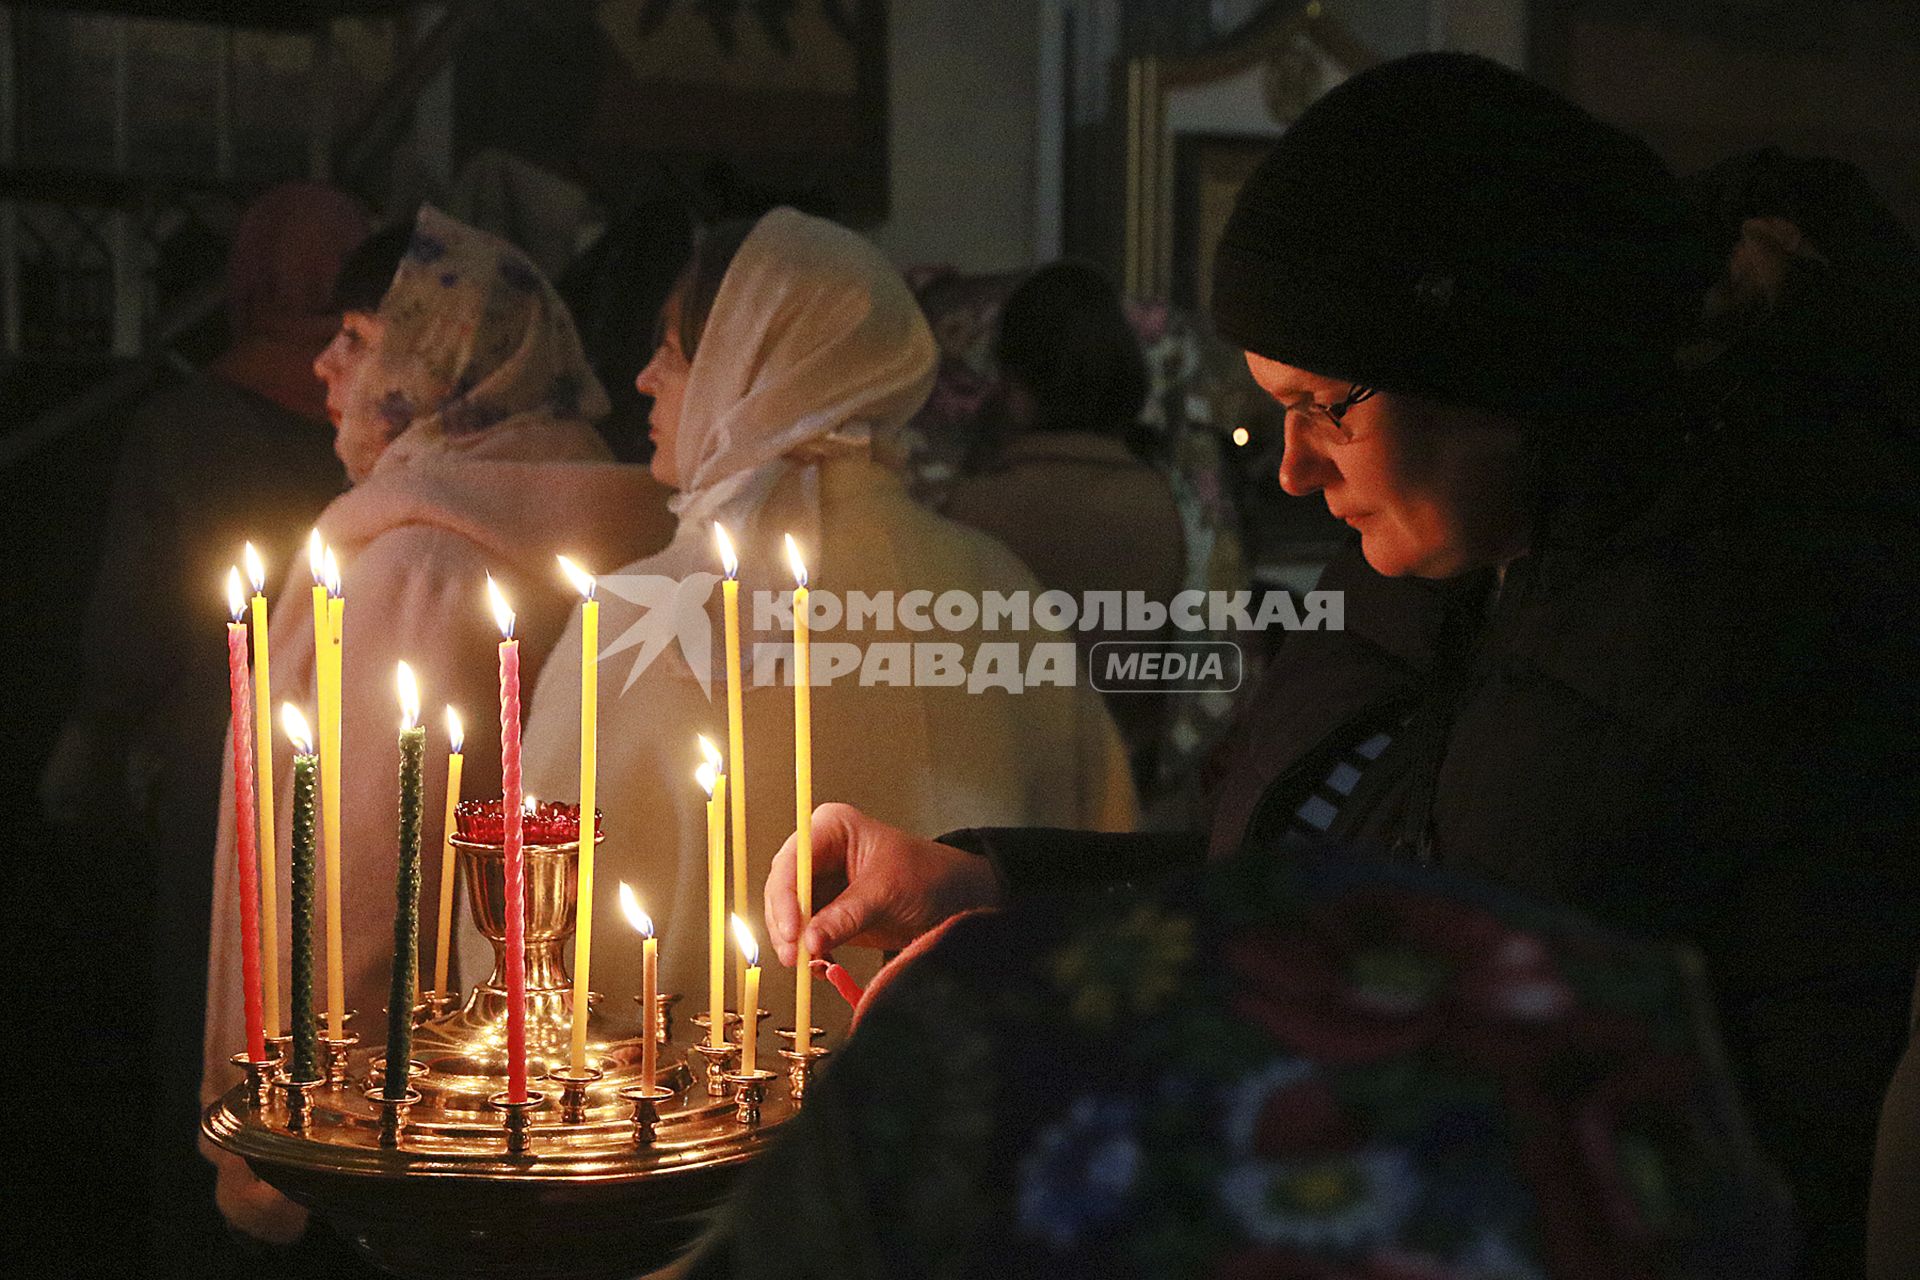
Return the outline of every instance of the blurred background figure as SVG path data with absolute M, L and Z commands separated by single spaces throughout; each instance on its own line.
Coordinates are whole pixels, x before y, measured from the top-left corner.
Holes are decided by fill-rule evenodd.
M 260 550 L 285 565 L 300 532 L 345 485 L 330 443 L 323 389 L 311 366 L 339 325 L 329 299 L 340 264 L 372 228 L 360 201 L 323 185 L 289 182 L 257 198 L 239 221 L 226 272 L 226 311 L 232 342 L 203 372 L 148 397 L 132 414 L 113 483 L 103 555 L 81 626 L 82 686 L 39 784 L 44 817 L 83 846 L 132 839 L 137 865 L 125 868 L 147 905 L 151 1046 L 146 1062 L 154 1076 L 153 1205 L 183 1218 L 202 1210 L 206 1198 L 180 1195 L 180 1186 L 212 1181 L 193 1152 L 215 830 L 228 708 L 223 652 L 216 633 L 225 575 L 249 537 L 278 539 Z
M 1095 267 L 1062 261 L 1037 270 L 1017 287 L 1001 309 L 992 352 L 1004 378 L 1000 412 L 978 439 L 966 473 L 947 496 L 947 516 L 990 533 L 1012 548 L 1048 589 L 1066 592 L 1083 602 L 1088 593 L 1138 593 L 1164 606 L 1182 586 L 1186 565 L 1182 524 L 1171 486 L 1152 458 L 1153 438 L 1139 426 L 1150 388 L 1145 360 L 1116 288 Z M 1137 783 L 1153 779 L 1166 696 L 1159 692 L 1116 692 L 1106 698 L 1126 743 Z M 1152 641 L 1166 633 L 1083 628 L 1078 632 L 1084 672 L 1094 645 L 1102 640 Z

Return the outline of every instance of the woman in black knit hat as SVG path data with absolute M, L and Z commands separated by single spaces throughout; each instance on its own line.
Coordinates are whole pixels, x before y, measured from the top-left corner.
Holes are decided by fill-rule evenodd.
M 1571 906 L 1620 932 L 1694 949 L 1704 961 L 1728 1059 L 1761 1149 L 1786 1175 L 1804 1240 L 1797 1276 L 1860 1275 L 1874 1117 L 1902 1043 L 1920 943 L 1920 802 L 1911 744 L 1920 728 L 1920 574 L 1915 563 L 1914 404 L 1899 394 L 1915 353 L 1913 243 L 1885 218 L 1805 219 L 1840 188 L 1766 155 L 1684 188 L 1645 146 L 1515 73 L 1475 57 L 1434 53 L 1383 64 L 1329 92 L 1288 131 L 1242 192 L 1219 249 L 1213 312 L 1220 334 L 1244 348 L 1256 381 L 1288 409 L 1280 485 L 1295 495 L 1319 492 L 1358 537 L 1320 584 L 1346 593 L 1346 630 L 1291 635 L 1251 711 L 1209 835 L 1109 837 L 1006 829 L 919 840 L 832 805 L 815 814 L 813 955 L 844 945 L 898 946 L 960 909 L 1088 883 L 1154 880 L 1211 852 L 1269 858 L 1302 836 L 1501 883 Z M 769 929 L 785 959 L 798 941 L 792 858 L 783 852 L 767 887 Z

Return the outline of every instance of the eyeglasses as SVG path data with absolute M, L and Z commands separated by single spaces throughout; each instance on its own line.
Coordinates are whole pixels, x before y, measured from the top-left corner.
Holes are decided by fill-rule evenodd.
M 1376 389 L 1353 383 L 1343 398 L 1331 404 L 1321 404 L 1310 397 L 1291 403 L 1282 403 L 1283 412 L 1289 416 L 1298 413 L 1304 414 L 1322 442 L 1335 445 L 1349 444 L 1359 437 L 1353 426 L 1345 421 L 1347 414 L 1354 406 L 1371 398 L 1376 394 Z

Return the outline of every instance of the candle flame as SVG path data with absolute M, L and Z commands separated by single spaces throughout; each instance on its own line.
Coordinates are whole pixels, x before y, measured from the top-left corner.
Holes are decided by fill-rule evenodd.
M 397 688 L 402 711 L 402 730 L 410 730 L 419 723 L 420 699 L 417 680 L 409 664 L 403 660 L 397 663 Z
M 733 543 L 724 526 L 716 522 L 714 526 L 715 539 L 726 577 L 730 580 L 737 579 L 739 564 Z
M 739 915 L 731 914 L 730 919 L 736 943 L 749 968 L 758 964 L 758 946 L 751 929 Z
M 487 589 L 493 615 L 504 639 L 509 640 L 513 638 L 515 615 L 496 582 L 488 573 L 487 578 Z
M 804 588 L 808 585 L 808 573 L 797 545 L 791 534 L 785 534 L 784 538 L 787 553 L 797 585 Z
M 238 567 L 231 567 L 226 582 L 226 591 L 231 620 L 237 624 L 244 617 L 245 599 Z
M 333 549 L 329 546 L 325 550 L 324 569 L 324 584 L 330 597 L 337 599 L 343 595 L 342 579 L 340 569 Z
M 1243 426 L 1236 426 L 1231 433 L 1232 442 L 1237 446 L 1244 447 L 1250 442 L 1251 435 L 1247 428 Z
M 247 573 L 255 594 L 263 594 L 265 582 L 265 571 L 262 559 L 253 544 L 249 541 L 244 544 L 243 557 Z
M 310 532 L 307 550 L 310 570 L 316 585 L 325 585 L 325 545 L 316 526 Z
M 719 775 L 717 768 L 710 762 L 703 762 L 695 769 L 695 776 L 698 783 L 710 798 L 714 795 Z
M 631 927 L 647 939 L 654 937 L 654 926 L 650 918 L 641 907 L 636 895 L 630 885 L 623 881 L 618 885 L 618 896 L 621 909 Z
M 725 758 L 714 743 L 705 734 L 697 735 L 697 740 L 701 751 L 707 762 L 714 768 L 716 776 L 725 772 Z
M 590 601 L 594 599 L 596 587 L 595 578 L 581 569 L 564 554 L 556 557 L 563 571 L 575 589 L 579 591 L 585 600 Z
M 451 754 L 461 754 L 464 738 L 463 725 L 459 715 L 453 706 L 447 705 L 445 709 L 445 715 Z
M 312 737 L 307 721 L 298 708 L 289 701 L 282 704 L 282 720 L 283 730 L 293 745 L 298 755 L 313 755 Z
M 536 797 L 530 793 L 523 796 L 523 811 L 529 814 L 537 814 L 538 810 L 538 802 Z

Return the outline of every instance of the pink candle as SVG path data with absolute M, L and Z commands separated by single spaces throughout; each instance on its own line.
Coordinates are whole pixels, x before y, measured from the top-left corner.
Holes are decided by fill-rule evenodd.
M 248 1058 L 256 1063 L 266 1060 L 264 1026 L 259 904 L 259 870 L 255 802 L 256 783 L 252 739 L 253 724 L 246 626 L 239 621 L 245 608 L 237 569 L 232 570 L 227 584 L 232 620 L 228 625 L 228 643 L 237 847 L 241 917 L 243 989 Z
M 490 576 L 487 584 L 503 638 L 499 648 L 504 844 L 504 886 L 507 912 L 505 945 L 507 965 L 509 1102 L 525 1102 L 529 1096 L 526 1039 L 525 911 L 526 893 L 523 830 L 520 713 L 520 678 L 518 644 L 512 637 L 514 615 Z

